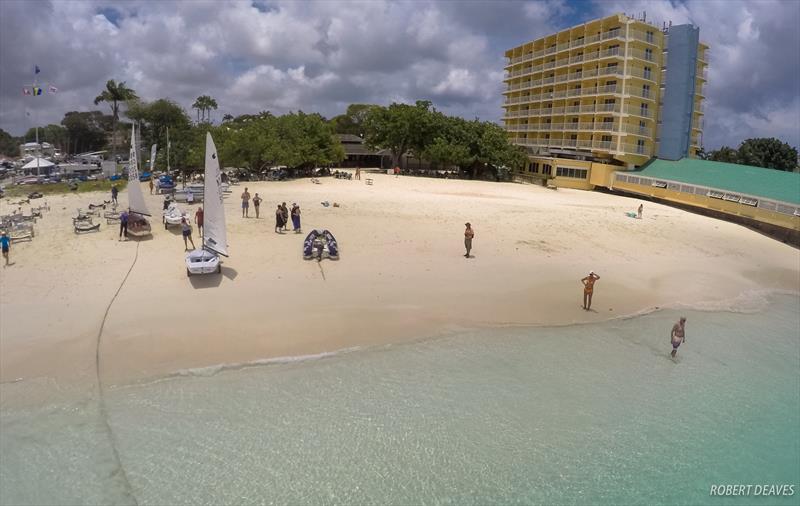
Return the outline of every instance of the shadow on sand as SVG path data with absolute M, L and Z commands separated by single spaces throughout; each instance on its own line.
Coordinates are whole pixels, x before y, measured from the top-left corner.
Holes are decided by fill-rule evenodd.
M 238 272 L 233 268 L 222 266 L 222 273 L 200 274 L 194 274 L 188 278 L 194 289 L 201 289 L 214 288 L 220 286 L 222 281 L 223 277 L 232 281 L 238 276 Z

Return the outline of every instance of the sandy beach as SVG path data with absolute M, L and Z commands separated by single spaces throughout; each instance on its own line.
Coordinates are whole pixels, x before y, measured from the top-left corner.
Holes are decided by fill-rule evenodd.
M 507 325 L 552 325 L 600 321 L 671 305 L 729 300 L 755 290 L 796 290 L 800 281 L 800 252 L 735 224 L 644 201 L 644 219 L 626 217 L 641 201 L 607 194 L 524 185 L 363 174 L 375 183 L 324 178 L 318 186 L 307 179 L 234 185 L 226 203 L 230 258 L 224 260 L 223 274 L 187 277 L 179 229 L 164 230 L 160 215 L 162 196 L 149 196 L 146 184 L 142 186 L 153 216 L 153 239 L 118 242 L 118 226 L 104 224 L 98 233 L 75 235 L 70 221 L 76 210 L 111 197 L 99 194 L 66 195 L 46 198 L 52 210 L 37 222 L 35 240 L 12 244 L 12 266 L 0 268 L 0 382 L 49 377 L 62 382 L 94 381 L 98 333 L 110 302 L 100 349 L 103 377 L 111 384 L 156 377 L 184 369 L 278 357 L 304 355 L 433 336 L 464 328 Z M 306 261 L 301 257 L 303 238 L 312 228 L 329 229 L 340 242 L 341 260 Z M 301 204 L 303 233 L 274 233 L 274 206 L 283 201 Z M 239 196 L 246 186 L 263 198 L 261 219 L 241 217 Z M 599 274 L 591 312 L 583 311 L 581 280 L 591 269 Z M 463 258 L 463 231 L 466 220 L 476 229 L 471 259 Z M 0 215 L 10 211 L 9 199 L 1 200 Z M 320 201 L 338 202 L 341 207 L 322 207 Z M 127 192 L 121 193 L 120 204 L 127 202 Z

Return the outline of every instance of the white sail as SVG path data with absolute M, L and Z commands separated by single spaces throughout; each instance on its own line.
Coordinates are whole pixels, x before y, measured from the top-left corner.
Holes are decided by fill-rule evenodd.
M 151 174 L 154 171 L 156 166 L 155 161 L 156 163 L 157 144 L 153 144 L 151 148 L 150 165 L 150 170 Z
M 206 140 L 204 184 L 204 201 L 205 205 L 204 212 L 203 243 L 205 249 L 215 252 L 224 256 L 228 256 L 227 247 L 228 249 L 224 210 L 221 174 L 217 151 L 209 131 Z
M 129 158 L 128 179 L 128 191 L 129 207 L 130 211 L 144 215 L 151 216 L 146 206 L 142 192 L 139 179 L 135 131 L 135 125 L 132 125 L 131 146 Z

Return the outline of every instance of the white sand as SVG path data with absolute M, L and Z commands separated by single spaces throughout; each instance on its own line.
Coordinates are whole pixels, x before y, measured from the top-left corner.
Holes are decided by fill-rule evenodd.
M 99 193 L 48 197 L 52 210 L 38 222 L 34 241 L 12 245 L 12 266 L 0 269 L 0 382 L 43 377 L 62 381 L 94 379 L 96 338 L 107 307 L 138 252 L 138 259 L 109 312 L 102 338 L 103 377 L 112 383 L 150 377 L 182 369 L 272 357 L 306 354 L 428 336 L 465 327 L 512 324 L 561 324 L 602 320 L 670 304 L 730 299 L 743 292 L 766 289 L 797 290 L 800 277 L 800 253 L 794 249 L 737 225 L 646 202 L 642 221 L 624 215 L 640 205 L 636 199 L 574 190 L 553 191 L 534 186 L 363 174 L 376 182 L 338 180 L 244 183 L 235 187 L 226 204 L 230 258 L 224 261 L 224 275 L 186 277 L 182 239 L 177 229 L 166 231 L 160 223 L 161 197 L 145 195 L 154 214 L 152 240 L 117 242 L 117 226 L 103 224 L 99 233 L 75 236 L 70 219 L 77 209 L 110 197 Z M 311 228 L 329 228 L 341 245 L 340 261 L 303 261 L 302 241 Z M 274 234 L 274 206 L 282 202 L 301 204 L 304 234 Z M 239 195 L 246 186 L 263 196 L 262 219 L 241 219 Z M 582 310 L 582 279 L 591 269 L 599 274 L 591 313 Z M 476 232 L 471 260 L 463 257 L 463 223 L 470 220 Z M 341 203 L 339 208 L 320 206 L 322 200 Z M 0 215 L 9 211 L 8 199 L 2 199 Z

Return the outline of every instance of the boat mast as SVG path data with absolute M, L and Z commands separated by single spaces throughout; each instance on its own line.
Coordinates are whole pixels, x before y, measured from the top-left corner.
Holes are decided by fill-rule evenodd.
M 171 175 L 170 166 L 170 156 L 169 152 L 170 148 L 169 135 L 168 125 L 166 128 L 167 149 L 167 176 Z

